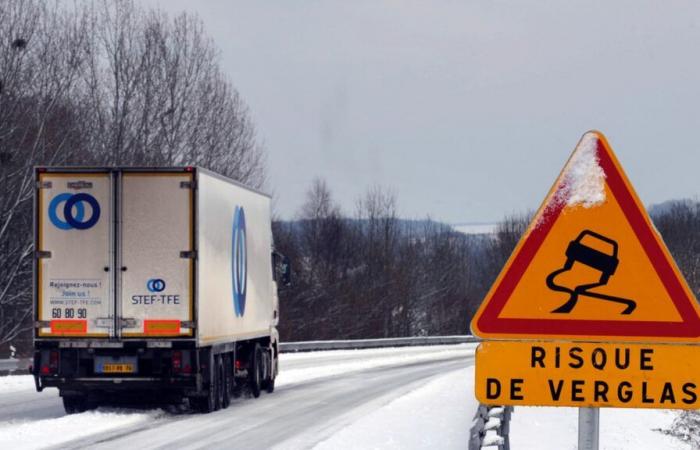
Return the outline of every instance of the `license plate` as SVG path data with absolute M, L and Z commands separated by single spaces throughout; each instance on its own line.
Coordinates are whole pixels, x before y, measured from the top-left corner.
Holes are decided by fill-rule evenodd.
M 100 374 L 132 374 L 138 372 L 138 360 L 136 356 L 95 356 L 95 373 Z
M 131 373 L 135 372 L 133 364 L 113 364 L 105 363 L 102 368 L 104 373 Z

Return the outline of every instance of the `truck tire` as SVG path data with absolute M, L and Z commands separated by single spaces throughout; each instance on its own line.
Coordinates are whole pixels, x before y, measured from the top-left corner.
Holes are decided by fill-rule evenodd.
M 269 370 L 268 377 L 263 380 L 262 387 L 268 393 L 274 392 L 275 384 L 275 374 L 273 373 L 272 366 L 273 366 L 272 361 L 274 357 L 274 352 L 270 351 L 270 356 Z
M 249 386 L 253 397 L 258 398 L 261 392 L 262 376 L 261 377 L 262 365 L 262 353 L 260 345 L 256 343 L 251 357 L 249 372 Z
M 88 402 L 86 396 L 78 395 L 71 395 L 69 396 L 63 396 L 62 398 L 65 412 L 68 414 L 73 414 L 85 412 L 88 408 Z
M 273 378 L 268 380 L 265 383 L 265 389 L 267 393 L 273 393 L 275 388 L 275 379 Z
M 228 403 L 227 382 L 225 373 L 224 362 L 224 356 L 222 355 L 217 357 L 217 380 L 218 378 L 217 387 L 217 409 L 224 409 L 228 407 Z
M 200 412 L 205 414 L 213 412 L 219 409 L 218 396 L 218 384 L 219 386 L 218 366 L 216 362 L 219 358 L 215 358 L 215 363 L 213 368 L 212 381 L 208 389 L 205 397 L 197 398 L 197 404 Z

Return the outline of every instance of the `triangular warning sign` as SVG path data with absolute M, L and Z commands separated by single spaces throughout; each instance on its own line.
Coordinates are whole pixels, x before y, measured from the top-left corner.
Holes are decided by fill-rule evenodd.
M 556 338 L 561 339 L 659 342 L 700 341 L 700 311 L 695 299 L 644 209 L 604 136 L 598 132 L 588 132 L 583 137 L 472 321 L 472 333 L 483 338 L 526 339 Z

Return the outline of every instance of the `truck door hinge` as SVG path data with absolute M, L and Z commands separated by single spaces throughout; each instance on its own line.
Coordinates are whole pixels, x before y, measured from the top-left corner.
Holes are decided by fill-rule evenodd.
M 34 323 L 34 327 L 37 328 L 46 328 L 50 327 L 50 321 L 35 321 Z
M 180 258 L 187 259 L 197 259 L 197 251 L 193 250 L 191 251 L 181 251 L 180 254 Z
M 119 322 L 119 327 L 122 328 L 134 328 L 138 325 L 136 319 L 132 318 L 120 318 L 118 322 Z
M 35 252 L 35 258 L 38 259 L 46 259 L 51 258 L 52 255 L 50 251 L 44 251 L 38 250 L 36 251 Z
M 38 181 L 36 186 L 38 190 L 39 189 L 48 189 L 52 188 L 52 182 L 50 181 L 43 181 L 45 182 Z
M 77 190 L 82 189 L 89 189 L 93 187 L 93 183 L 87 181 L 81 180 L 77 181 L 67 183 L 68 188 Z
M 187 189 L 196 189 L 197 185 L 196 186 L 196 181 L 181 181 L 180 184 L 180 188 Z

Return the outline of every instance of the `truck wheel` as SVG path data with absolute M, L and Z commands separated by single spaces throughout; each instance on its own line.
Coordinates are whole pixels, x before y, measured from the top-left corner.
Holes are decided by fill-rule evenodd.
M 198 398 L 197 401 L 199 412 L 206 414 L 216 411 L 216 395 L 214 389 L 210 387 L 209 391 L 207 393 L 206 397 Z
M 218 367 L 216 363 L 217 359 L 215 359 L 215 363 L 213 368 L 212 381 L 207 392 L 206 396 L 202 398 L 198 398 L 197 402 L 199 411 L 206 414 L 218 410 L 219 406 L 218 399 L 218 391 L 219 379 L 217 367 Z
M 259 344 L 255 344 L 251 361 L 249 369 L 249 384 L 252 395 L 256 398 L 260 397 L 262 379 L 261 375 L 262 365 L 262 352 Z
M 225 359 L 222 355 L 217 358 L 217 376 L 218 380 L 217 385 L 217 409 L 224 409 L 228 407 L 227 381 L 226 379 L 223 360 Z
M 214 394 L 214 411 L 221 409 L 221 405 L 223 386 L 223 381 L 221 377 L 220 367 L 221 361 L 220 356 L 215 356 L 214 363 L 213 384 L 211 390 Z
M 269 371 L 268 378 L 263 379 L 262 388 L 266 390 L 267 393 L 271 393 L 274 392 L 275 384 L 275 375 L 272 369 L 272 360 L 274 354 L 271 350 L 270 357 Z
M 86 396 L 74 395 L 64 396 L 62 398 L 65 412 L 68 414 L 73 414 L 85 412 L 88 408 L 88 404 Z

